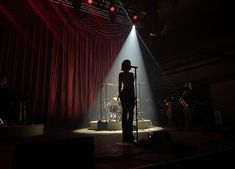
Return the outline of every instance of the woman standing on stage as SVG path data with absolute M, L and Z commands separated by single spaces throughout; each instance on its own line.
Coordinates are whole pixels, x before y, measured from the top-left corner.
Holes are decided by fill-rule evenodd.
M 131 72 L 129 72 L 131 68 L 131 64 L 130 60 L 123 60 L 121 68 L 122 72 L 119 73 L 119 84 L 118 88 L 119 94 L 120 99 L 122 108 L 122 127 L 123 141 L 126 142 L 133 142 L 135 138 L 134 139 L 133 132 L 133 122 L 134 112 L 135 102 L 134 83 L 134 74 Z

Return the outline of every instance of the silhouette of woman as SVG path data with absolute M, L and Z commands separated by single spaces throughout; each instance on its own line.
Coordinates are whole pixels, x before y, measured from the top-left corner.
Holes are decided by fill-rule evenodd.
M 123 60 L 121 68 L 122 72 L 119 73 L 119 84 L 118 88 L 119 94 L 120 99 L 122 108 L 122 127 L 123 141 L 126 142 L 133 142 L 135 138 L 134 139 L 133 132 L 133 124 L 134 110 L 135 102 L 134 83 L 134 74 L 131 72 L 129 72 L 131 68 L 131 64 L 130 60 Z

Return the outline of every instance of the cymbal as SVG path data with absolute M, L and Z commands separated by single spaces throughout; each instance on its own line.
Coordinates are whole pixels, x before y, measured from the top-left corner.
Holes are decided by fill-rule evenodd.
M 118 97 L 113 97 L 112 99 L 116 101 L 118 100 Z
M 113 86 L 118 84 L 108 83 L 103 83 L 103 85 L 108 85 L 112 86 L 113 84 Z

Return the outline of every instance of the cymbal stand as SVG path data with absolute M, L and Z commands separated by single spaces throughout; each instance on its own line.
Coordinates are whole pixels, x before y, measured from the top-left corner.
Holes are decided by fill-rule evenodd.
M 102 97 L 103 85 L 101 85 L 100 92 L 100 120 L 102 120 L 103 116 L 103 111 L 102 113 L 103 109 L 103 104 Z
M 139 85 L 139 109 L 141 110 L 139 110 L 141 114 L 141 120 L 142 118 L 142 112 L 143 114 L 142 109 L 142 103 L 141 96 L 142 98 L 141 93 L 141 88 L 142 90 L 141 85 L 142 84 L 138 83 Z

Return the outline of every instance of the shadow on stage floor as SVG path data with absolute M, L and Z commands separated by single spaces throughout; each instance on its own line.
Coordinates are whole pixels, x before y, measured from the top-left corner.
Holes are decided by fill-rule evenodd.
M 180 168 L 228 168 L 231 164 L 234 168 L 235 156 L 235 148 L 234 137 L 227 137 L 223 131 L 213 130 L 187 130 L 175 128 L 152 127 L 138 131 L 138 141 L 134 143 L 126 143 L 122 142 L 122 135 L 121 130 L 108 131 L 104 130 L 99 131 L 86 128 L 82 129 L 69 130 L 61 129 L 45 129 L 44 134 L 40 136 L 10 140 L 5 141 L 1 140 L 0 149 L 0 169 L 11 169 L 13 165 L 13 160 L 15 157 L 17 146 L 23 145 L 30 150 L 25 151 L 33 154 L 28 155 L 19 151 L 24 151 L 24 148 L 18 149 L 18 156 L 20 156 L 26 161 L 23 164 L 20 160 L 16 160 L 21 166 L 27 163 L 27 159 L 23 158 L 24 155 L 37 163 L 44 162 L 46 161 L 34 161 L 33 153 L 38 153 L 37 157 L 40 158 L 52 161 L 49 167 L 57 163 L 57 166 L 62 166 L 68 163 L 70 163 L 78 167 L 86 168 L 107 169 L 144 168 L 142 169 L 159 168 L 163 169 Z M 91 140 L 81 142 L 80 138 L 88 138 Z M 90 153 L 84 158 L 82 153 Z M 48 163 L 46 163 L 40 168 L 47 167 Z M 151 138 L 149 136 L 151 130 Z M 80 151 L 82 150 L 90 150 L 88 151 Z M 40 148 L 35 149 L 35 146 Z M 56 157 L 51 159 L 51 156 Z M 27 143 L 25 144 L 18 144 L 20 143 Z M 86 158 L 92 158 L 89 160 Z
M 99 131 L 84 129 L 74 131 L 74 132 L 86 134 L 94 136 L 95 152 L 94 150 L 95 158 L 95 168 L 100 169 L 113 168 L 117 169 L 126 168 L 162 168 L 167 169 L 179 167 L 180 168 L 222 168 L 230 166 L 230 165 L 235 166 L 234 162 L 235 158 L 235 144 L 233 139 L 227 139 L 223 132 L 219 131 L 203 130 L 190 130 L 171 128 L 155 127 L 138 131 L 139 139 L 137 143 L 123 143 L 122 138 L 121 131 Z M 152 135 L 149 139 L 149 134 L 150 130 Z

